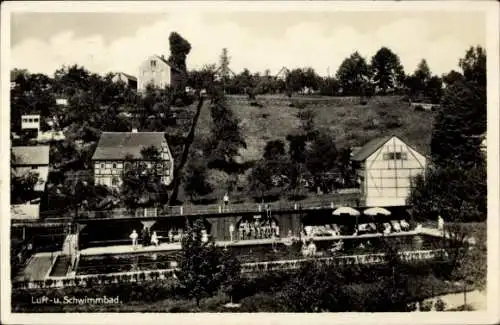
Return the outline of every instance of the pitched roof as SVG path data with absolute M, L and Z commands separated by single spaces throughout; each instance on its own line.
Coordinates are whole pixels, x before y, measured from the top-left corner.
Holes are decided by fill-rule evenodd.
M 119 72 L 115 74 L 115 76 L 121 74 L 125 76 L 127 78 L 131 80 L 137 81 L 137 78 L 134 76 L 127 74 L 123 72 Z
M 14 164 L 15 166 L 32 165 L 49 165 L 49 158 L 50 146 L 20 146 L 18 147 L 12 147 L 12 152 L 16 158 Z
M 92 159 L 95 160 L 124 160 L 128 154 L 129 155 L 136 159 L 142 159 L 141 151 L 142 149 L 153 146 L 159 148 L 161 148 L 162 143 L 167 142 L 164 133 L 160 132 L 103 132 L 100 138 Z
M 382 137 L 373 139 L 367 143 L 359 149 L 355 151 L 351 159 L 355 161 L 363 161 L 365 160 L 372 154 L 382 146 L 394 136 L 386 136 Z
M 166 59 L 162 56 L 156 55 L 153 56 L 155 57 L 161 61 L 168 65 L 173 69 L 180 73 L 185 73 L 181 69 L 177 67 L 172 63 Z

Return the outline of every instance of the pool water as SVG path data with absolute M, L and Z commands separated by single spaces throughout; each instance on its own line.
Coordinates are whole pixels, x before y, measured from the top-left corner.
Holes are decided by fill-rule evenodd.
M 164 269 L 171 268 L 175 262 L 179 261 L 181 251 L 164 251 L 163 252 L 88 256 L 81 256 L 77 270 L 77 275 L 90 274 L 103 274 L 119 272 Z M 331 240 L 316 241 L 317 251 L 324 256 L 364 254 L 384 252 L 387 246 L 403 250 L 419 250 L 434 249 L 442 247 L 442 239 L 424 235 L 389 237 L 383 240 L 379 238 L 344 240 L 344 249 L 338 253 L 331 253 L 328 249 L 334 244 Z M 303 258 L 301 251 L 302 243 L 298 242 L 289 246 L 279 243 L 273 247 L 271 244 L 233 246 L 227 248 L 243 263 L 298 259 Z

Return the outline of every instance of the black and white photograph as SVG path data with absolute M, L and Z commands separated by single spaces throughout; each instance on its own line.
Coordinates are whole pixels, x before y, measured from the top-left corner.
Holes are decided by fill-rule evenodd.
M 273 323 L 324 322 L 355 322 L 358 315 L 370 316 L 377 323 L 398 323 L 383 315 L 396 313 L 406 325 L 424 318 L 437 325 L 447 319 L 484 323 L 498 321 L 498 205 L 499 5 L 495 2 L 409 1 L 207 2 L 31 2 L 2 3 L 2 221 L 2 323 L 51 323 L 86 322 L 127 323 L 162 313 L 161 323 L 181 313 L 195 323 Z

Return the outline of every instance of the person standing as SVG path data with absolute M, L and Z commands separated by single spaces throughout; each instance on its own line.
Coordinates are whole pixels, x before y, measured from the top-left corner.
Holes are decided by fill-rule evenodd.
M 158 237 L 156 231 L 154 231 L 151 237 L 151 244 L 157 246 L 159 245 Z
M 229 226 L 230 240 L 232 243 L 234 240 L 234 236 L 235 228 L 232 222 Z
M 137 245 L 137 241 L 138 235 L 135 229 L 134 229 L 130 236 L 129 237 L 132 241 L 133 250 L 134 249 L 136 249 Z
M 229 201 L 229 197 L 227 192 L 226 192 L 223 198 L 224 206 L 224 212 L 227 212 L 228 211 Z
M 440 214 L 438 217 L 438 229 L 440 233 L 444 235 L 444 221 Z

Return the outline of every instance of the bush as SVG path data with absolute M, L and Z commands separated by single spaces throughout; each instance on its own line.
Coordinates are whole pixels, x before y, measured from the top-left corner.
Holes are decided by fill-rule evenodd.
M 424 106 L 418 105 L 416 106 L 415 106 L 414 110 L 417 111 L 425 111 L 423 107 Z
M 216 295 L 202 300 L 200 304 L 200 306 L 203 311 L 210 312 L 218 312 L 224 310 L 223 305 L 231 300 L 230 299 L 226 294 L 220 293 Z
M 438 311 L 444 311 L 446 308 L 446 303 L 440 298 L 439 298 L 435 301 L 434 306 L 435 310 Z
M 270 294 L 260 293 L 253 296 L 248 297 L 241 300 L 241 306 L 240 311 L 243 312 L 284 312 L 285 308 L 281 305 L 274 295 Z

